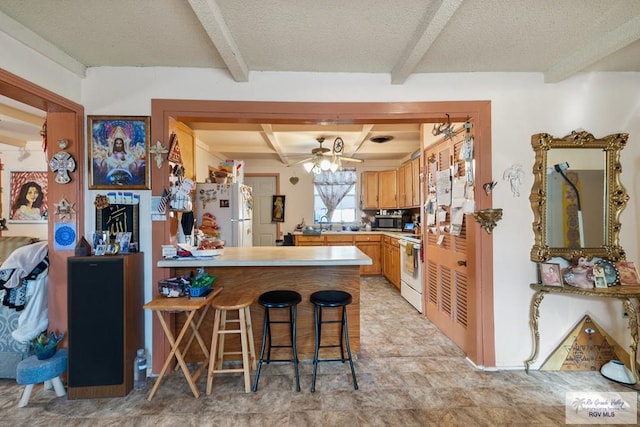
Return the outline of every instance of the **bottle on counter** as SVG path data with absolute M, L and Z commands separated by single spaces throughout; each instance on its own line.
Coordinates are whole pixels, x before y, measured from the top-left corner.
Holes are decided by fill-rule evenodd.
M 137 349 L 137 355 L 134 361 L 134 389 L 138 390 L 142 389 L 146 386 L 147 368 L 147 361 L 145 351 L 144 349 Z

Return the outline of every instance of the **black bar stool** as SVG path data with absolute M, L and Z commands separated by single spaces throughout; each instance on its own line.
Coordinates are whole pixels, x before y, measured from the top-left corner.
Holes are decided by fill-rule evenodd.
M 310 301 L 314 306 L 315 334 L 315 352 L 313 362 L 313 372 L 311 392 L 315 392 L 315 387 L 318 362 L 340 361 L 343 363 L 348 360 L 349 361 L 355 390 L 358 390 L 358 386 L 349 343 L 346 306 L 352 302 L 352 295 L 344 291 L 332 290 L 314 292 L 310 297 Z M 322 325 L 330 323 L 340 323 L 340 343 L 331 345 L 321 345 L 321 332 Z M 334 308 L 342 307 L 342 313 L 341 320 L 322 320 L 322 308 Z M 334 348 L 340 347 L 341 358 L 325 359 L 319 359 L 319 348 Z M 345 359 L 343 342 L 346 343 L 347 357 Z
M 302 300 L 301 296 L 298 292 L 285 290 L 276 290 L 266 292 L 260 295 L 258 301 L 265 309 L 261 351 L 254 383 L 253 388 L 253 392 L 257 391 L 261 368 L 263 363 L 278 362 L 293 362 L 295 368 L 296 390 L 300 391 L 298 359 L 296 344 L 296 318 L 297 306 Z M 271 324 L 288 324 L 290 333 L 291 341 L 291 345 L 272 345 Z M 271 359 L 271 348 L 292 348 L 292 359 Z M 274 321 L 270 319 L 270 309 L 289 308 L 289 320 Z M 268 340 L 267 355 L 266 360 L 264 356 L 266 343 Z

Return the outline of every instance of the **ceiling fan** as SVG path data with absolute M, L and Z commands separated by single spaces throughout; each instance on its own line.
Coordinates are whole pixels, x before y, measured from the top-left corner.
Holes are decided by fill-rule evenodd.
M 333 149 L 327 148 L 322 145 L 325 140 L 324 136 L 316 138 L 320 146 L 311 150 L 311 157 L 306 158 L 288 165 L 291 166 L 310 163 L 309 171 L 316 165 L 320 167 L 324 160 L 327 166 L 323 168 L 324 170 L 329 169 L 329 164 L 340 165 L 341 161 L 352 162 L 363 162 L 363 160 L 351 157 L 346 157 L 341 154 L 344 148 L 344 141 L 339 137 L 336 138 L 334 142 Z

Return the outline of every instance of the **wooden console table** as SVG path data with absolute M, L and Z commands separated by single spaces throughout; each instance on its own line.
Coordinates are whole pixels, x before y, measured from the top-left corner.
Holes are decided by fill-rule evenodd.
M 572 296 L 579 296 L 603 298 L 613 298 L 621 300 L 624 308 L 628 316 L 628 326 L 631 339 L 630 348 L 630 368 L 636 380 L 640 380 L 637 369 L 636 363 L 636 359 L 638 340 L 638 321 L 636 308 L 631 299 L 640 300 L 640 286 L 615 286 L 607 288 L 600 288 L 584 289 L 567 286 L 560 287 L 537 284 L 531 284 L 530 287 L 536 291 L 532 300 L 530 310 L 530 324 L 532 329 L 534 341 L 533 351 L 531 357 L 524 362 L 527 374 L 530 366 L 537 360 L 539 349 L 539 342 L 540 338 L 538 320 L 539 322 L 539 307 L 546 294 L 562 294 Z

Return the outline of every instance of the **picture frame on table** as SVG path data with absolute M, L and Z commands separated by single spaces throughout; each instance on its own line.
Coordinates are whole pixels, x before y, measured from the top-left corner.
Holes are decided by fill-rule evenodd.
M 95 248 L 94 255 L 98 256 L 102 256 L 106 254 L 106 250 L 107 246 L 106 244 L 98 244 Z
M 117 232 L 115 241 L 119 246 L 119 252 L 122 253 L 129 253 L 130 249 L 130 245 L 132 233 L 130 232 Z
M 560 264 L 558 263 L 539 263 L 539 270 L 540 280 L 543 285 L 548 286 L 556 286 L 560 287 L 563 286 Z
M 45 223 L 48 221 L 47 200 L 48 190 L 47 171 L 10 171 L 9 182 L 10 180 L 10 192 L 9 199 L 10 205 L 8 223 Z
M 87 136 L 89 156 L 89 189 L 150 189 L 149 149 L 150 145 L 150 118 L 146 116 L 87 116 Z
M 115 255 L 119 253 L 119 245 L 114 242 L 106 245 L 105 254 L 106 255 Z

